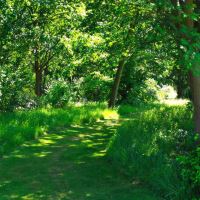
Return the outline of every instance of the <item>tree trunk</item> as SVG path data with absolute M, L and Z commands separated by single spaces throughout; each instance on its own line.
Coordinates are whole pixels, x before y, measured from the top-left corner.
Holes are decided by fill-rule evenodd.
M 195 132 L 199 134 L 200 134 L 200 77 L 195 75 L 193 72 L 190 72 L 190 82 L 192 93 L 192 99 L 194 107 L 194 116 L 195 128 Z
M 111 95 L 110 97 L 108 106 L 111 108 L 113 108 L 115 106 L 118 93 L 119 86 L 121 79 L 123 71 L 125 64 L 125 58 L 123 58 L 119 63 L 115 77 L 114 83 L 111 91 Z
M 41 66 L 40 65 L 38 60 L 35 60 L 35 93 L 38 97 L 42 96 L 43 90 L 42 91 L 43 79 L 43 71 Z
M 108 104 L 109 107 L 112 108 L 115 106 L 118 93 L 119 86 L 120 84 L 123 71 L 125 64 L 127 58 L 123 56 L 122 56 L 121 60 L 120 60 L 118 65 L 117 70 L 115 77 L 113 86 L 111 92 L 110 98 Z M 126 37 L 124 38 L 125 44 L 128 40 L 132 35 L 133 28 L 136 26 L 137 22 L 137 18 L 139 15 L 138 11 L 136 14 L 136 16 L 135 20 L 131 21 L 129 27 Z M 127 49 L 127 47 L 123 50 L 125 51 L 129 49 L 130 47 L 130 43 Z
M 181 84 L 179 82 L 177 85 L 177 98 L 180 99 L 184 98 L 184 92 Z
M 42 91 L 43 81 L 43 68 L 39 60 L 39 55 L 38 48 L 39 50 L 38 44 L 34 49 L 34 63 L 35 79 L 35 93 L 38 97 L 42 96 L 43 90 Z
M 194 107 L 194 117 L 195 129 L 196 133 L 200 134 L 200 76 L 199 76 L 193 72 L 194 70 L 194 68 L 199 70 L 200 72 L 200 64 L 197 65 L 199 66 L 193 66 L 193 69 L 190 70 L 189 74 L 191 93 L 192 91 L 192 99 Z M 193 13 L 193 0 L 186 0 L 185 3 L 185 11 L 188 16 L 186 20 L 186 25 L 189 31 L 194 28 L 194 22 L 191 17 L 190 15 Z

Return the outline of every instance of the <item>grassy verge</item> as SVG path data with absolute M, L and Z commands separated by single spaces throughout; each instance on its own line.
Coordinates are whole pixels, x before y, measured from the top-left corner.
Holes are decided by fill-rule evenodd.
M 10 113 L 1 113 L 0 116 L 0 156 L 28 140 L 37 139 L 40 135 L 45 134 L 51 129 L 55 127 L 66 126 L 73 124 L 91 123 L 97 121 L 98 119 L 111 118 L 117 118 L 118 116 L 116 111 L 107 109 L 105 104 L 90 104 L 82 106 L 73 106 L 67 107 L 63 109 L 40 109 L 28 111 L 22 111 Z
M 176 160 L 177 156 L 191 147 L 193 135 L 192 132 L 192 113 L 186 104 L 172 105 L 156 104 L 158 105 L 147 105 L 139 107 L 122 106 L 119 110 L 119 112 L 130 117 L 129 121 L 124 123 L 118 130 L 111 140 L 107 152 L 108 156 L 115 166 L 118 166 L 130 178 L 132 182 L 136 182 L 141 184 L 146 183 L 161 196 L 167 199 L 191 199 L 188 197 L 190 188 L 186 186 L 184 182 L 181 180 L 179 170 L 180 172 L 179 166 Z
M 35 141 L 26 142 L 14 151 L 3 158 L 0 163 L 0 200 L 58 200 L 162 200 L 150 190 L 144 186 L 134 185 L 122 174 L 118 170 L 114 170 L 105 158 L 105 150 L 110 138 L 115 132 L 120 123 L 114 120 L 109 120 L 105 121 L 99 121 L 92 124 L 73 125 L 66 128 L 59 128 L 44 136 Z

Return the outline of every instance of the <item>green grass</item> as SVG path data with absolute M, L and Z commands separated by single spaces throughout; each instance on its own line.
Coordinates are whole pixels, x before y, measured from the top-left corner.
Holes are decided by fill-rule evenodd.
M 142 105 L 135 107 L 125 105 L 118 107 L 118 112 L 121 116 L 120 121 L 116 110 L 107 109 L 106 104 L 90 104 L 81 106 L 69 106 L 63 109 L 42 109 L 9 113 L 2 113 L 0 116 L 0 137 L 1 153 L 2 157 L 0 161 L 0 200 L 20 199 L 25 200 L 96 200 L 156 200 L 167 199 L 188 200 L 192 198 L 188 197 L 190 190 L 180 178 L 179 167 L 176 161 L 176 156 L 190 148 L 192 135 L 192 112 L 185 104 L 171 105 L 160 104 Z
M 47 132 L 57 126 L 61 127 L 61 126 L 65 127 L 74 124 L 92 123 L 100 119 L 109 118 L 118 118 L 118 115 L 115 110 L 111 110 L 107 109 L 105 104 L 92 104 L 80 106 L 79 107 L 75 106 L 69 106 L 63 109 L 52 109 L 54 108 L 32 110 L 28 111 L 21 111 L 10 113 L 0 113 L 0 156 L 10 151 L 16 147 L 22 144 L 26 141 L 35 139 L 42 135 L 49 133 Z
M 40 137 L 38 140 L 27 142 L 10 154 L 4 156 L 0 163 L 0 199 L 3 200 L 64 200 L 160 200 L 145 185 L 134 183 L 128 180 L 123 174 L 118 171 L 113 169 L 111 165 L 105 157 L 106 148 L 111 136 L 115 133 L 116 128 L 120 125 L 112 120 L 105 120 L 91 124 L 77 125 L 73 125 L 67 128 L 58 127 L 45 136 Z
M 119 112 L 130 117 L 130 119 L 121 126 L 119 128 L 116 134 L 112 137 L 107 151 L 107 155 L 114 165 L 126 174 L 130 179 L 130 180 L 147 184 L 159 195 L 166 199 L 191 199 L 188 197 L 190 188 L 186 188 L 186 186 L 180 177 L 179 166 L 176 161 L 176 156 L 189 147 L 192 142 L 193 135 L 191 131 L 192 129 L 192 111 L 184 104 L 175 105 L 155 104 L 137 107 L 123 106 L 119 108 Z

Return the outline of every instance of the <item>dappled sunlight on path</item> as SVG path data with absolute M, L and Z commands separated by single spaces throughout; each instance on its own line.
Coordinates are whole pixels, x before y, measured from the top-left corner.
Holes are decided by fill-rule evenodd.
M 113 169 L 105 158 L 105 150 L 110 138 L 115 131 L 118 123 L 107 120 L 95 123 L 94 125 L 74 126 L 67 128 L 58 128 L 47 135 L 41 138 L 37 141 L 29 142 L 25 144 L 12 153 L 4 157 L 0 162 L 0 200 L 10 200 L 14 199 L 31 200 L 151 200 L 155 199 L 151 193 L 140 186 L 131 184 L 123 175 Z

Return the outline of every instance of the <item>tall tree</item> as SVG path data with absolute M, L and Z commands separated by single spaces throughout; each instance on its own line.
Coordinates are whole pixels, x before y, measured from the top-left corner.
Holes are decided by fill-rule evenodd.
M 172 13 L 174 19 L 176 19 L 176 20 L 172 22 L 174 23 L 179 33 L 179 37 L 180 39 L 178 43 L 179 52 L 183 52 L 179 55 L 179 60 L 183 60 L 184 57 L 185 59 L 185 69 L 188 69 L 189 84 L 191 91 L 192 96 L 192 100 L 194 107 L 194 117 L 195 131 L 200 134 L 200 75 L 199 77 L 200 71 L 200 56 L 198 51 L 199 47 L 199 41 L 198 43 L 200 31 L 199 27 L 200 23 L 196 20 L 196 12 L 200 8 L 199 1 L 189 0 L 181 1 L 183 0 L 171 0 L 172 4 L 174 7 L 176 11 Z M 181 49 L 180 50 L 181 46 L 183 47 L 185 52 Z
M 35 81 L 35 95 L 40 96 L 44 93 L 46 78 L 51 70 L 57 67 L 55 61 L 59 62 L 58 56 L 63 55 L 68 56 L 66 49 L 61 41 L 63 37 L 67 35 L 80 23 L 82 12 L 84 12 L 84 6 L 78 1 L 67 2 L 60 0 L 53 1 L 49 0 L 42 1 L 38 0 L 24 0 L 20 1 L 16 0 L 12 1 L 5 0 L 2 15 L 2 30 L 0 31 L 0 35 L 3 35 L 4 40 L 2 42 L 3 44 L 0 48 L 0 53 L 3 57 L 2 62 L 9 60 L 10 54 L 13 55 L 21 60 L 20 64 L 27 68 L 32 67 Z M 54 67 L 50 67 L 53 63 Z
M 200 134 L 200 78 L 199 74 L 200 70 L 200 63 L 198 62 L 194 62 L 194 63 L 191 70 L 190 68 L 189 74 L 190 80 L 190 85 L 192 93 L 192 99 L 194 106 L 194 115 L 195 127 L 195 131 Z M 194 13 L 194 3 L 196 3 L 192 0 L 186 0 L 185 3 L 185 9 L 184 9 L 187 16 L 185 22 L 188 29 L 187 31 L 189 31 L 193 32 L 194 30 L 194 19 L 193 21 Z M 188 42 L 192 45 L 192 38 L 188 37 Z M 199 53 L 197 52 L 193 52 L 197 54 Z

